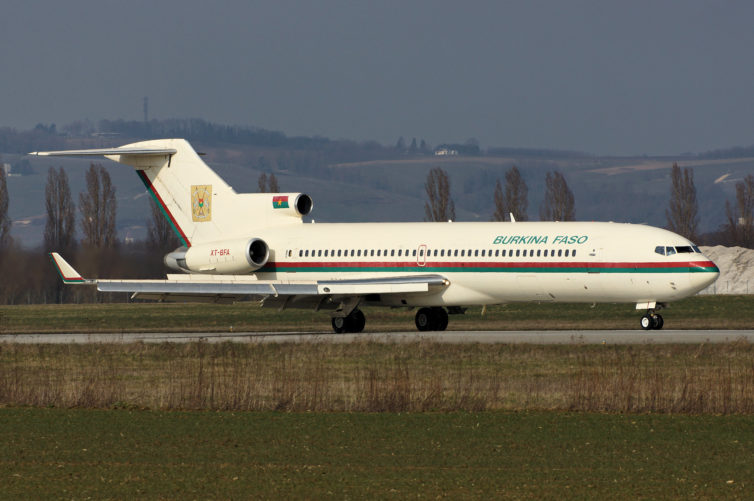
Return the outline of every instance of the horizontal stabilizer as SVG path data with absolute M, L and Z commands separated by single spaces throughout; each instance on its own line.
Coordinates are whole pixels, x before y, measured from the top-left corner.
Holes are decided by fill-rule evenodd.
M 31 152 L 30 155 L 43 156 L 96 156 L 119 155 L 150 156 L 174 155 L 178 150 L 171 148 L 106 148 L 104 149 L 65 150 L 57 151 L 49 151 Z

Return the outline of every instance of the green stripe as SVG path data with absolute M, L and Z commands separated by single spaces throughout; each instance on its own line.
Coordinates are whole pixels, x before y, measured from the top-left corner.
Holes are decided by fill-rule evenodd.
M 613 273 L 693 273 L 720 272 L 716 267 L 693 267 L 643 268 L 589 268 L 585 267 L 573 268 L 549 267 L 551 268 L 531 267 L 434 267 L 430 266 L 422 267 L 307 267 L 282 266 L 274 268 L 262 268 L 259 272 L 296 272 L 300 273 L 323 272 L 460 272 L 483 273 Z

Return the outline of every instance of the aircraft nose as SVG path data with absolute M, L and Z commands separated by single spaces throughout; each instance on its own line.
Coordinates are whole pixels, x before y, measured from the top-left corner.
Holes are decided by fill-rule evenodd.
M 690 278 L 692 287 L 698 291 L 702 290 L 714 283 L 718 278 L 720 274 L 720 271 L 717 265 L 711 260 L 705 257 L 703 261 L 695 263 L 694 264 Z

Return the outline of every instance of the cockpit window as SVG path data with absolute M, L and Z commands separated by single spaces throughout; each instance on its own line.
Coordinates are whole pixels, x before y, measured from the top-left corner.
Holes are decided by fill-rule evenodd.
M 665 247 L 663 246 L 658 246 L 654 248 L 656 253 L 664 256 L 665 254 Z
M 696 253 L 701 253 L 701 251 L 698 246 L 694 245 L 692 247 Z
M 691 246 L 677 246 L 675 250 L 679 253 L 693 253 L 694 251 Z
M 676 251 L 674 247 L 668 246 L 666 248 L 666 255 L 668 256 L 676 254 Z

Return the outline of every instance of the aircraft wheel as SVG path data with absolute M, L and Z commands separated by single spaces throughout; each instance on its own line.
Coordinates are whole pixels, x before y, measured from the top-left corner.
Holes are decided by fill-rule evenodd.
M 658 330 L 662 329 L 664 324 L 664 321 L 662 316 L 656 313 L 653 317 L 653 324 L 652 328 Z
M 354 333 L 358 333 L 362 332 L 365 326 L 366 321 L 365 316 L 361 310 L 355 308 L 347 318 L 347 322 L 348 328 L 347 332 Z
M 649 314 L 643 315 L 640 320 L 640 324 L 642 329 L 647 330 L 651 330 L 653 327 L 654 322 L 653 321 L 652 317 Z
M 444 308 L 440 307 L 436 307 L 431 309 L 435 320 L 434 330 L 443 331 L 447 328 L 448 324 L 448 313 Z
M 434 326 L 434 317 L 430 308 L 422 308 L 417 311 L 415 318 L 415 322 L 416 326 L 419 331 L 428 331 L 433 330 Z
M 347 321 L 345 317 L 333 317 L 331 320 L 332 327 L 335 333 L 340 334 L 346 332 Z

